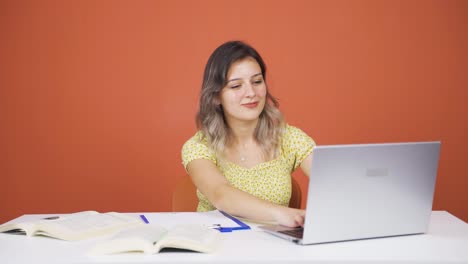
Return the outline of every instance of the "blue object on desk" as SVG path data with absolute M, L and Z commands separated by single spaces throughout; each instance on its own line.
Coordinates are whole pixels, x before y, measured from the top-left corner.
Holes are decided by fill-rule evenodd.
M 239 225 L 240 226 L 232 227 L 222 227 L 214 228 L 222 232 L 230 232 L 238 230 L 247 230 L 251 229 L 249 226 L 238 219 L 222 211 L 220 211 L 223 215 L 235 222 L 235 223 Z
M 145 216 L 144 215 L 140 215 L 140 218 L 145 222 L 143 223 L 149 224 L 149 222 Z

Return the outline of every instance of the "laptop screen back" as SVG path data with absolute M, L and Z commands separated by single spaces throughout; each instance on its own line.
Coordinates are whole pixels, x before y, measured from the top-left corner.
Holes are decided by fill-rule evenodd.
M 427 229 L 431 212 L 440 150 L 440 142 L 417 142 L 411 143 L 371 144 L 351 145 L 318 146 L 314 148 L 309 184 L 304 231 L 303 244 L 319 243 L 410 234 L 425 233 Z

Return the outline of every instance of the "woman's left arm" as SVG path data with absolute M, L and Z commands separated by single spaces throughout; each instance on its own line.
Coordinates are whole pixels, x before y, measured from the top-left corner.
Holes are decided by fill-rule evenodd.
M 312 152 L 303 160 L 300 166 L 305 175 L 308 175 L 306 176 L 310 177 L 311 165 L 313 152 Z

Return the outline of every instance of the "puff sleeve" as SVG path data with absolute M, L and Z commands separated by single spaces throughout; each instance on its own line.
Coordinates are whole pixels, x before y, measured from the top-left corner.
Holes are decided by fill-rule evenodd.
M 203 137 L 201 131 L 199 131 L 183 145 L 181 153 L 182 159 L 182 164 L 186 170 L 188 164 L 192 161 L 198 159 L 206 159 L 216 163 L 216 158 L 213 152 L 210 150 L 206 141 Z
M 287 125 L 283 138 L 283 150 L 287 156 L 288 160 L 292 167 L 292 171 L 299 167 L 305 158 L 310 154 L 311 154 L 314 147 L 316 145 L 313 139 L 300 129 L 292 126 Z

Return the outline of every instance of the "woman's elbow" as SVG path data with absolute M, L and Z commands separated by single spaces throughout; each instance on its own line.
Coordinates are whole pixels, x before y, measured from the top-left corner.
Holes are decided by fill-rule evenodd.
M 225 211 L 228 209 L 227 207 L 229 203 L 229 192 L 232 187 L 227 184 L 228 185 L 223 185 L 215 188 L 209 200 L 212 205 L 219 210 L 221 210 Z

